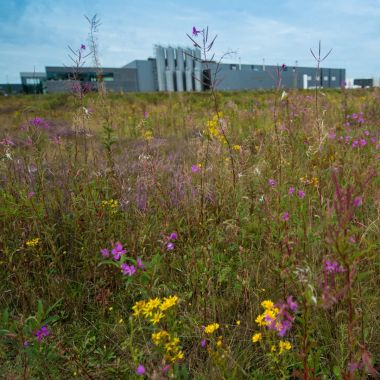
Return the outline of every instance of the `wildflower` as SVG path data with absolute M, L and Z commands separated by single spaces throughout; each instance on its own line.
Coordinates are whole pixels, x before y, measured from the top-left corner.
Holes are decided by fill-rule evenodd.
M 171 242 L 169 242 L 166 247 L 168 251 L 170 251 L 174 249 L 174 244 Z
M 124 322 L 123 318 L 120 318 L 118 322 L 119 324 L 123 324 Z
M 32 239 L 27 241 L 26 244 L 27 247 L 32 248 L 37 246 L 40 242 L 40 238 L 37 237 L 37 238 Z
M 133 276 L 134 273 L 135 275 L 136 270 L 135 266 L 126 264 L 127 263 L 123 263 L 122 265 L 121 263 L 121 268 L 124 275 Z
M 146 111 L 144 111 L 144 117 L 146 120 L 149 116 L 149 113 Z
M 195 26 L 193 26 L 192 30 L 192 34 L 195 38 L 196 37 L 202 32 L 199 30 L 197 30 Z
M 178 237 L 177 233 L 174 232 L 170 234 L 169 239 L 172 240 L 177 240 Z
M 33 191 L 29 191 L 31 192 L 28 192 L 27 196 L 29 199 L 33 197 L 36 193 Z
M 277 183 L 276 180 L 272 179 L 270 179 L 269 178 L 268 183 L 271 187 L 275 187 Z
M 345 271 L 343 267 L 344 266 L 339 265 L 337 261 L 324 260 L 324 271 L 331 274 L 339 273 L 343 273 Z
M 120 257 L 126 253 L 126 251 L 127 250 L 123 249 L 123 245 L 119 242 L 116 242 L 111 252 L 113 256 L 114 260 L 118 261 L 119 259 L 120 261 Z
M 354 198 L 353 203 L 355 207 L 360 207 L 362 204 L 362 197 L 358 196 Z
M 136 261 L 137 261 L 137 268 L 142 269 L 144 270 L 145 268 L 144 263 L 143 265 L 142 259 L 138 257 Z
M 269 310 L 273 309 L 274 308 L 274 304 L 273 302 L 269 300 L 266 300 L 262 302 L 261 305 L 264 309 Z
M 292 347 L 291 343 L 287 341 L 280 341 L 279 344 L 279 353 L 281 354 L 285 351 L 290 350 Z
M 232 149 L 236 151 L 241 151 L 241 146 L 239 145 L 233 145 Z
M 240 320 L 237 320 L 236 323 L 237 326 L 240 326 L 241 322 Z
M 222 347 L 223 343 L 222 339 L 224 338 L 221 336 L 219 336 L 217 340 L 216 346 L 219 348 Z
M 199 164 L 195 164 L 197 165 L 192 165 L 191 168 L 192 173 L 197 173 L 201 171 L 201 166 L 203 165 Z
M 298 195 L 302 200 L 304 198 L 306 193 L 304 191 L 300 190 L 298 190 Z
M 294 312 L 295 311 L 297 310 L 298 306 L 298 305 L 294 300 L 293 302 L 293 297 L 291 294 L 287 299 L 287 305 L 289 306 L 290 310 Z
M 135 371 L 136 375 L 143 376 L 144 376 L 146 372 L 145 367 L 141 364 L 139 364 Z
M 164 330 L 162 330 L 156 333 L 152 333 L 152 340 L 155 345 L 159 345 L 166 341 L 169 336 L 168 332 Z
M 47 326 L 42 326 L 41 329 L 38 330 L 35 335 L 36 335 L 38 341 L 41 342 L 44 338 L 49 336 L 50 335 L 50 331 L 48 330 Z
M 215 332 L 215 331 L 219 329 L 219 327 L 220 327 L 218 323 L 212 323 L 214 324 L 210 324 L 205 327 L 204 332 L 207 334 L 211 334 Z
M 204 348 L 206 347 L 207 343 L 206 339 L 202 339 L 200 343 L 201 347 Z
M 270 351 L 272 352 L 276 352 L 277 349 L 275 345 L 272 345 Z
M 165 297 L 161 305 L 159 306 L 160 310 L 165 311 L 173 306 L 177 304 L 179 299 L 178 298 L 175 294 L 174 296 L 169 297 Z
M 168 364 L 166 364 L 162 369 L 162 373 L 165 375 L 170 369 L 170 365 Z
M 107 257 L 109 257 L 110 253 L 109 255 L 109 250 L 105 248 L 102 248 L 100 251 L 102 256 L 106 258 Z
M 287 221 L 289 220 L 289 212 L 286 212 L 282 215 L 281 219 L 286 222 Z
M 146 131 L 145 133 L 144 131 L 143 137 L 145 140 L 149 142 L 150 141 L 153 139 L 153 133 L 150 131 Z
M 288 193 L 289 195 L 293 195 L 295 191 L 295 188 L 294 187 L 290 187 Z
M 150 322 L 154 324 L 154 325 L 160 322 L 161 319 L 164 318 L 164 314 L 161 312 L 156 312 L 156 314 L 155 312 L 150 320 Z
M 23 346 L 24 347 L 26 348 L 29 347 L 30 343 L 29 341 L 24 341 Z
M 263 327 L 261 326 L 266 326 L 267 323 L 266 323 L 264 319 L 265 319 L 265 315 L 263 314 L 259 315 L 255 320 L 255 322 L 259 325 L 257 326 Z
M 262 340 L 262 335 L 261 333 L 257 333 L 253 335 L 252 338 L 252 342 L 255 343 L 256 343 Z
M 38 128 L 48 129 L 49 128 L 49 124 L 42 118 L 38 117 L 34 117 L 36 118 L 30 120 L 29 123 L 32 126 Z
M 134 310 L 133 316 L 136 317 L 142 314 L 144 310 L 145 306 L 145 301 L 139 301 L 138 300 L 132 308 L 133 312 Z

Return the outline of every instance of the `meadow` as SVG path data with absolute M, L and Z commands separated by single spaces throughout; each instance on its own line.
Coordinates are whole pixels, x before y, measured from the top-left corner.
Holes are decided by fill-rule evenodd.
M 380 368 L 380 224 L 380 182 L 378 174 L 380 153 L 380 90 L 342 90 L 305 90 L 227 93 L 161 94 L 73 94 L 0 97 L 0 379 L 76 379 L 377 379 Z

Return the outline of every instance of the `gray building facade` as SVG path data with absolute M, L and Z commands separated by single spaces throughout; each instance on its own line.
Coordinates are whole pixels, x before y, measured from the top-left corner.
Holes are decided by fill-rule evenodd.
M 81 67 L 75 71 L 68 67 L 46 67 L 46 73 L 21 73 L 21 80 L 25 93 L 50 93 L 69 92 L 79 87 L 88 91 L 96 91 L 100 80 L 104 83 L 107 90 L 113 92 L 178 92 L 207 91 L 211 86 L 221 91 L 236 91 L 262 89 L 286 88 L 340 88 L 346 77 L 345 69 L 335 68 L 320 68 L 318 72 L 314 67 L 280 66 L 260 64 L 243 64 L 206 62 L 201 59 L 201 53 L 199 49 L 156 45 L 154 48 L 155 58 L 149 58 L 145 60 L 135 60 L 120 68 L 102 68 L 102 74 L 98 75 L 95 67 Z M 278 72 L 282 80 L 279 82 Z

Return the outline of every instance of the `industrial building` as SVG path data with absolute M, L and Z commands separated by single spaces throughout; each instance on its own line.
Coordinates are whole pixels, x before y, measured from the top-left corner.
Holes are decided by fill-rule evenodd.
M 176 92 L 207 91 L 213 82 L 216 89 L 222 91 L 234 91 L 276 88 L 277 84 L 276 74 L 278 70 L 278 65 L 252 64 L 237 64 L 210 62 L 201 59 L 201 51 L 198 49 L 155 45 L 154 50 L 155 57 L 144 60 L 135 60 L 120 68 L 103 68 L 100 76 L 95 67 L 81 67 L 75 73 L 69 67 L 54 67 L 48 66 L 45 73 L 21 73 L 22 86 L 25 93 L 55 93 L 72 91 L 73 86 L 79 85 L 96 91 L 98 83 L 101 79 L 109 92 Z M 324 88 L 339 88 L 345 80 L 345 69 L 337 68 L 321 68 L 317 73 L 315 67 L 284 66 L 284 64 L 281 68 L 281 88 L 315 88 L 316 86 Z

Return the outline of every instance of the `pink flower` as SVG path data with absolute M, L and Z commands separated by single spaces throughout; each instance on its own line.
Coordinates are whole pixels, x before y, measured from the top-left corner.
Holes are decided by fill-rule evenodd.
M 304 191 L 300 190 L 298 190 L 298 195 L 302 200 L 304 198 L 306 193 Z
M 192 165 L 191 168 L 192 173 L 197 173 L 201 171 L 201 167 L 198 165 Z
M 140 376 L 144 376 L 146 372 L 145 367 L 141 364 L 140 363 L 136 369 L 135 373 Z
M 174 249 L 174 244 L 171 242 L 169 242 L 166 247 L 168 251 L 170 251 Z
M 109 257 L 110 253 L 109 255 L 109 250 L 105 248 L 102 248 L 100 251 L 102 256 L 106 258 L 107 257 Z
M 29 199 L 33 197 L 36 193 L 33 191 L 29 191 L 31 192 L 28 192 L 27 196 Z
M 354 198 L 353 203 L 355 207 L 360 207 L 362 204 L 362 197 L 358 196 Z
M 121 268 L 124 275 L 133 276 L 135 274 L 136 270 L 135 266 L 126 264 L 127 263 L 123 263 L 122 265 L 121 263 Z
M 290 195 L 294 195 L 295 189 L 294 187 L 290 187 L 288 193 Z
M 275 187 L 277 183 L 276 180 L 272 179 L 270 179 L 269 178 L 268 183 L 271 187 Z
M 172 240 L 177 240 L 178 237 L 177 233 L 174 232 L 170 234 L 169 239 Z
M 141 258 L 137 258 L 137 267 L 140 269 L 145 269 L 145 266 L 144 266 Z
M 50 331 L 48 330 L 47 326 L 42 326 L 40 330 L 37 331 L 35 335 L 36 335 L 38 341 L 40 342 L 46 337 L 50 335 Z
M 287 221 L 289 220 L 289 212 L 285 212 L 281 217 L 282 220 L 286 222 Z
M 113 256 L 114 260 L 118 261 L 119 260 L 120 260 L 121 255 L 125 254 L 127 250 L 123 249 L 123 245 L 119 242 L 116 243 L 115 243 L 114 247 L 111 252 Z

